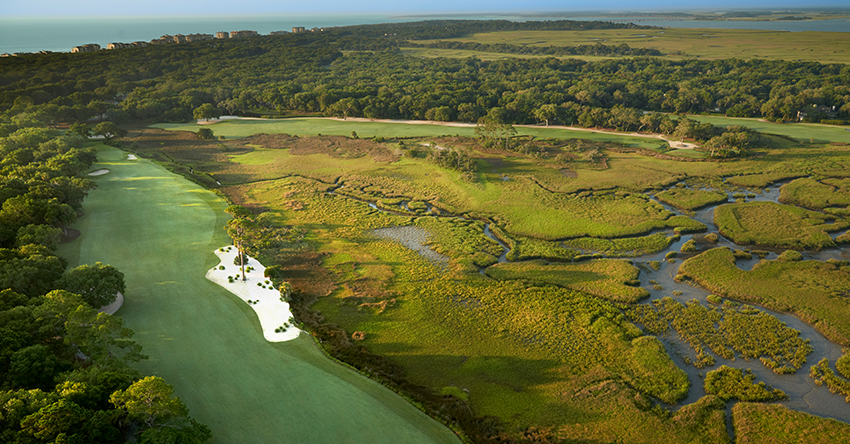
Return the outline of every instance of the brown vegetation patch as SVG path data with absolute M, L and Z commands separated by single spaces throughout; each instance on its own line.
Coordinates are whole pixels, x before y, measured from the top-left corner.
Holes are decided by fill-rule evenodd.
M 220 141 L 198 139 L 196 134 L 188 131 L 170 131 L 154 128 L 130 129 L 127 137 L 121 140 L 127 146 L 136 143 L 141 154 L 148 152 L 152 154 L 159 152 L 167 155 L 177 162 L 227 162 L 227 157 L 222 153 Z
M 387 300 L 383 300 L 379 302 L 371 303 L 363 303 L 358 306 L 358 309 L 375 309 L 377 314 L 379 314 L 385 311 L 387 307 L 393 307 L 396 303 L 396 298 Z
M 356 341 L 360 341 L 365 340 L 366 334 L 365 332 L 361 331 L 355 331 L 352 335 L 352 339 Z
M 579 174 L 575 171 L 570 170 L 565 168 L 566 169 L 561 169 L 560 172 L 563 176 L 573 178 L 577 178 Z

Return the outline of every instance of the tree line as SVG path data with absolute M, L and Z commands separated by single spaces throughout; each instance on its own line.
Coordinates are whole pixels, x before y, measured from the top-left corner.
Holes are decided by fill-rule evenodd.
M 474 123 L 496 106 L 507 110 L 510 124 L 538 123 L 535 111 L 547 105 L 562 106 L 571 104 L 608 110 L 618 107 L 667 113 L 717 112 L 736 117 L 760 117 L 777 121 L 794 120 L 802 110 L 809 121 L 819 121 L 833 112 L 838 120 L 850 117 L 850 67 L 838 64 L 753 60 L 666 60 L 649 57 L 632 57 L 590 62 L 573 59 L 542 58 L 487 61 L 476 59 L 419 59 L 399 53 L 399 45 L 409 45 L 406 39 L 445 38 L 520 24 L 467 21 L 462 23 L 434 22 L 330 28 L 326 31 L 228 41 L 211 41 L 81 54 L 46 54 L 0 59 L 0 112 L 25 111 L 48 124 L 102 118 L 117 122 L 129 119 L 152 121 L 190 121 L 194 108 L 211 103 L 225 114 L 262 114 L 290 112 L 402 119 L 421 119 L 429 117 Z M 603 47 L 590 44 L 590 49 L 557 49 L 563 51 L 626 51 L 621 46 Z M 506 51 L 545 51 L 539 48 L 498 46 Z M 436 37 L 448 26 L 448 34 Z M 526 22 L 541 26 L 547 22 Z M 459 45 L 451 42 L 434 45 Z
M 83 265 L 67 271 L 67 261 L 56 254 L 59 243 L 82 210 L 83 201 L 95 184 L 85 175 L 96 159 L 95 151 L 84 146 L 85 138 L 79 134 L 36 126 L 41 120 L 23 111 L 6 121 L 0 141 L 0 339 L 0 442 L 15 443 L 204 443 L 212 437 L 209 429 L 190 418 L 186 407 L 164 380 L 154 376 L 144 377 L 129 365 L 145 358 L 139 345 L 131 340 L 133 332 L 125 327 L 121 318 L 97 311 L 101 307 L 114 302 L 118 292 L 125 292 L 124 275 L 118 270 L 106 264 Z

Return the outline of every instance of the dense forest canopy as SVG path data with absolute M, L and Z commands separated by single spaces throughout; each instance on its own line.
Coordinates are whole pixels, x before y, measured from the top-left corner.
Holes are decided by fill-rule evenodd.
M 0 339 L 0 443 L 92 443 L 151 442 L 202 443 L 210 438 L 209 430 L 189 417 L 184 404 L 173 395 L 169 385 L 157 377 L 145 378 L 129 365 L 145 358 L 139 345 L 131 340 L 133 332 L 124 326 L 122 319 L 97 310 L 115 301 L 118 293 L 125 290 L 123 274 L 113 267 L 99 263 L 67 270 L 67 261 L 55 253 L 60 241 L 71 238 L 69 227 L 84 210 L 83 201 L 96 184 L 86 175 L 96 159 L 95 149 L 84 147 L 85 137 L 71 131 L 64 133 L 47 127 L 42 112 L 50 106 L 42 104 L 28 107 L 29 112 L 7 111 L 0 143 Z M 148 405 L 144 410 L 137 407 L 140 401 Z
M 418 59 L 398 53 L 409 39 L 446 38 L 481 31 L 550 26 L 542 29 L 573 29 L 577 26 L 618 27 L 622 25 L 587 22 L 449 22 L 436 21 L 385 25 L 370 25 L 334 28 L 308 33 L 105 51 L 95 53 L 32 55 L 0 59 L 0 111 L 22 111 L 32 105 L 40 105 L 37 117 L 50 123 L 106 116 L 112 120 L 183 121 L 192 119 L 192 110 L 207 102 L 230 114 L 294 111 L 377 118 L 424 119 L 429 118 L 475 122 L 494 108 L 502 108 L 506 123 L 535 123 L 541 121 L 535 111 L 545 106 L 557 106 L 556 122 L 589 126 L 621 126 L 578 117 L 616 108 L 673 113 L 721 112 L 734 117 L 762 117 L 775 121 L 796 120 L 800 111 L 810 120 L 850 118 L 850 69 L 847 65 L 755 60 L 670 60 L 644 57 L 616 58 L 591 62 L 572 59 L 541 58 L 486 61 L 475 59 Z M 645 51 L 617 46 L 591 45 L 586 49 L 492 45 L 496 51 L 540 54 L 587 53 L 635 55 Z M 458 43 L 438 42 L 429 45 L 455 47 Z

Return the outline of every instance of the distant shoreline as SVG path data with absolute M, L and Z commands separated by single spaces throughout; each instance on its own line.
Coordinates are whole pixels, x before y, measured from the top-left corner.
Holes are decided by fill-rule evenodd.
M 214 34 L 219 31 L 254 30 L 265 36 L 274 31 L 289 30 L 293 27 L 314 28 L 409 22 L 430 19 L 479 19 L 488 20 L 503 19 L 517 21 L 563 19 L 582 21 L 592 20 L 622 22 L 632 19 L 641 21 L 637 24 L 676 28 L 712 28 L 768 30 L 798 32 L 805 31 L 838 32 L 850 32 L 850 19 L 749 21 L 741 20 L 657 20 L 639 13 L 604 16 L 565 16 L 563 12 L 550 15 L 533 15 L 536 13 L 498 14 L 483 13 L 479 15 L 443 14 L 412 15 L 362 14 L 310 15 L 219 17 L 116 17 L 68 17 L 58 18 L 8 17 L 0 18 L 0 53 L 36 53 L 40 51 L 67 53 L 75 46 L 97 44 L 104 48 L 110 43 L 117 42 L 151 41 L 163 35 L 188 34 Z

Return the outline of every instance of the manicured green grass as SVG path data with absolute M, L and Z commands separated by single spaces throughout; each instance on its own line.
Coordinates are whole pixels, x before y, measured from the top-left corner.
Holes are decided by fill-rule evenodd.
M 842 33 L 822 32 L 793 32 L 735 29 L 689 29 L 666 28 L 662 30 L 633 29 L 570 31 L 518 31 L 474 34 L 470 37 L 446 40 L 494 44 L 503 43 L 534 46 L 572 46 L 597 44 L 614 45 L 627 44 L 631 47 L 657 49 L 671 58 L 681 58 L 694 57 L 712 59 L 738 58 L 743 59 L 795 60 L 808 61 L 850 63 L 850 37 Z
M 847 266 L 836 263 L 809 261 L 790 262 L 782 261 L 762 261 L 749 272 L 736 267 L 733 252 L 727 248 L 715 248 L 687 260 L 679 267 L 679 273 L 691 278 L 710 291 L 735 299 L 762 305 L 781 311 L 792 311 L 833 341 L 846 345 L 850 344 L 850 302 L 845 296 L 850 290 L 850 271 Z
M 113 265 L 124 273 L 127 285 L 125 304 L 119 312 L 150 359 L 137 365 L 142 372 L 164 376 L 191 410 L 193 416 L 210 427 L 219 443 L 248 442 L 458 442 L 457 436 L 389 390 L 327 359 L 307 335 L 288 343 L 269 343 L 263 338 L 258 319 L 250 308 L 230 293 L 204 278 L 205 272 L 218 262 L 211 251 L 229 242 L 224 232 L 226 201 L 146 160 L 127 161 L 125 152 L 101 146 L 97 168 L 107 168 L 111 172 L 97 178 L 98 188 L 91 192 L 84 205 L 87 214 L 74 226 L 83 233 L 76 241 L 62 246 L 61 252 L 73 266 L 98 260 Z
M 782 405 L 770 404 L 746 403 L 736 403 L 732 409 L 733 425 L 737 444 L 760 444 L 769 442 L 776 444 L 819 443 L 843 443 L 850 441 L 850 425 L 830 418 L 823 418 L 805 413 L 792 410 Z
M 216 136 L 224 136 L 228 139 L 246 137 L 256 134 L 286 134 L 302 136 L 331 135 L 350 136 L 353 130 L 360 138 L 385 137 L 399 138 L 422 137 L 433 137 L 445 135 L 459 135 L 469 137 L 476 137 L 474 125 L 463 124 L 459 126 L 435 123 L 417 123 L 352 120 L 340 120 L 324 118 L 292 118 L 288 119 L 248 119 L 226 120 L 210 125 L 200 125 L 195 123 L 179 124 L 156 124 L 151 127 L 169 130 L 197 132 L 198 128 L 211 128 Z M 625 134 L 603 133 L 548 127 L 536 127 L 516 126 L 518 136 L 527 135 L 544 138 L 569 139 L 583 139 L 601 142 L 621 143 L 630 146 L 653 149 L 658 147 L 660 141 L 654 138 L 631 136 Z
M 839 126 L 805 123 L 775 123 L 753 118 L 736 118 L 717 116 L 692 115 L 687 117 L 700 121 L 723 127 L 731 125 L 737 125 L 744 126 L 765 134 L 774 134 L 789 137 L 802 142 L 809 142 L 820 143 L 831 142 L 850 143 L 850 132 L 846 126 Z
M 747 203 L 721 205 L 715 209 L 714 221 L 721 233 L 738 244 L 751 244 L 800 250 L 807 249 L 819 249 L 836 245 L 826 231 L 829 227 L 825 223 L 831 216 L 787 205 L 783 205 L 770 202 L 751 202 Z

